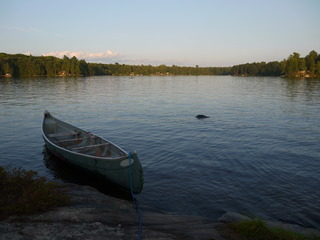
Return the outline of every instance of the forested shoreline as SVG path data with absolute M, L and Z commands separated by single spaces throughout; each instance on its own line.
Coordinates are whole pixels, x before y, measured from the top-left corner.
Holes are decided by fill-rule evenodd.
M 0 75 L 5 76 L 5 75 L 18 76 L 82 76 L 105 75 L 229 75 L 231 68 L 229 67 L 183 67 L 174 65 L 170 66 L 162 65 L 157 66 L 145 65 L 131 65 L 115 63 L 113 64 L 89 63 L 84 60 L 79 60 L 75 57 L 69 58 L 65 55 L 62 59 L 51 56 L 35 56 L 19 54 L 12 54 L 0 53 Z
M 197 65 L 194 67 L 178 66 L 174 65 L 170 66 L 162 65 L 157 66 L 145 65 L 131 65 L 115 63 L 113 64 L 89 63 L 84 60 L 79 60 L 75 57 L 70 58 L 65 55 L 62 59 L 51 56 L 36 56 L 20 54 L 14 54 L 0 53 L 0 76 L 13 76 L 17 77 L 22 76 L 83 76 L 106 75 L 223 75 L 246 76 L 280 76 L 284 75 L 290 77 L 320 77 L 320 56 L 317 52 L 313 50 L 305 57 L 301 57 L 299 53 L 293 53 L 286 59 L 280 62 L 276 61 L 270 62 L 258 62 L 242 64 L 229 67 L 200 67 Z
M 231 68 L 231 75 L 240 76 L 276 76 L 299 77 L 320 77 L 320 54 L 313 50 L 305 57 L 301 57 L 300 54 L 295 52 L 281 62 L 275 61 L 267 63 L 265 62 L 255 63 L 251 63 L 236 65 Z

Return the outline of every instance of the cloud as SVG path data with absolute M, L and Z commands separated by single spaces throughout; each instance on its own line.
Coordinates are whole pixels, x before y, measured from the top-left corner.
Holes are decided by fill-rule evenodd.
M 43 56 L 52 56 L 60 58 L 62 58 L 65 56 L 71 58 L 74 56 L 78 59 L 83 59 L 87 61 L 87 62 L 104 63 L 117 62 L 121 64 L 138 65 L 144 64 L 145 65 L 158 65 L 168 63 L 177 64 L 177 62 L 169 61 L 165 61 L 151 59 L 141 58 L 132 58 L 128 56 L 113 52 L 111 50 L 107 50 L 103 52 L 94 52 L 72 51 L 54 51 L 41 54 Z M 32 53 L 28 52 L 27 55 L 31 54 Z
M 62 51 L 50 52 L 41 54 L 41 55 L 46 56 L 54 56 L 60 58 L 64 58 L 62 57 L 66 56 L 70 58 L 74 56 L 78 59 L 84 59 L 90 61 L 101 61 L 118 59 L 120 56 L 120 54 L 108 50 L 104 52 L 93 52 L 73 51 Z
M 121 64 L 136 65 L 151 65 L 155 66 L 163 64 L 170 66 L 171 65 L 186 66 L 192 66 L 197 65 L 189 62 L 185 59 L 160 59 L 138 58 L 132 57 L 125 55 L 113 52 L 111 50 L 107 50 L 103 52 L 94 52 L 72 51 L 54 51 L 41 54 L 43 56 L 52 56 L 62 58 L 65 56 L 72 58 L 74 55 L 78 59 L 83 59 L 88 62 L 99 63 L 113 63 L 117 62 Z M 27 55 L 33 54 L 29 52 L 24 53 Z

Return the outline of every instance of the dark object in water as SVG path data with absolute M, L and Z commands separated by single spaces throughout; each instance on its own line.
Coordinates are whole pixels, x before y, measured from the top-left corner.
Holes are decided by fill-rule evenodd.
M 209 118 L 209 116 L 203 115 L 199 114 L 201 115 L 197 115 L 196 118 L 198 119 Z

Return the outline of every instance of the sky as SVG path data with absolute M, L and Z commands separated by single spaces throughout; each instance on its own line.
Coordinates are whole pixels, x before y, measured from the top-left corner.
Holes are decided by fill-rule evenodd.
M 223 67 L 246 63 L 259 62 L 281 61 L 294 52 L 299 52 L 304 58 L 312 49 L 320 53 L 320 0 L 89 0 L 0 0 L 0 52 L 13 54 L 20 53 L 26 54 L 63 57 L 65 55 L 69 57 L 75 56 L 79 59 L 84 59 L 89 62 L 108 63 L 156 65 L 200 66 Z

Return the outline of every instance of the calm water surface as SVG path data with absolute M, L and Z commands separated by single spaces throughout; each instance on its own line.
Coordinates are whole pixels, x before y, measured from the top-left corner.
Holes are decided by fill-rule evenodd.
M 62 181 L 74 181 L 57 170 L 43 152 L 43 142 L 40 129 L 44 110 L 48 110 L 58 118 L 107 138 L 128 151 L 137 150 L 144 170 L 145 182 L 143 191 L 138 197 L 140 202 L 175 214 L 193 214 L 217 218 L 227 211 L 257 215 L 267 219 L 290 222 L 320 228 L 320 123 L 320 80 L 292 80 L 277 78 L 254 78 L 222 76 L 206 77 L 126 77 L 105 77 L 67 78 L 0 78 L 0 165 L 25 168 L 35 170 L 51 179 Z M 204 114 L 211 117 L 200 121 L 194 117 L 198 114 Z M 81 179 L 82 184 L 87 184 L 87 179 Z

